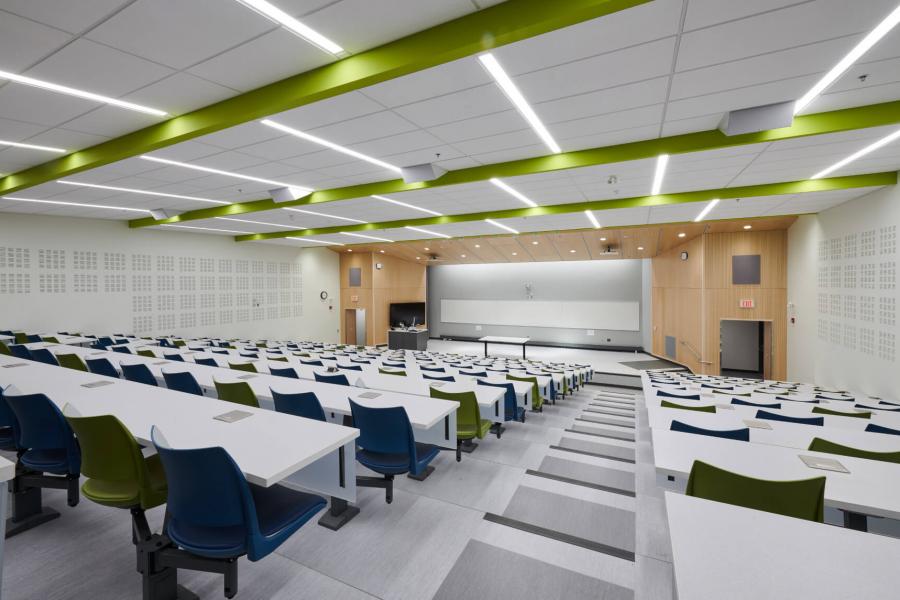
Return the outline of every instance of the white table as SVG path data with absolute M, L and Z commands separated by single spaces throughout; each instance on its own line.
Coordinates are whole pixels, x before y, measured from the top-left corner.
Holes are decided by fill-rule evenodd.
M 6 526 L 6 519 L 8 499 L 10 494 L 4 489 L 0 493 L 0 597 L 2 597 L 2 576 Z M 6 487 L 7 482 L 11 481 L 15 476 L 15 464 L 4 458 L 0 457 L 0 486 Z
M 896 598 L 900 587 L 900 540 L 877 535 L 872 535 L 813 522 L 667 492 L 665 497 L 678 598 L 694 600 L 754 600 L 782 598 L 815 598 L 819 600 L 875 599 Z
M 484 356 L 488 357 L 488 344 L 491 343 L 513 345 L 522 345 L 522 354 L 523 360 L 526 356 L 526 345 L 530 338 L 526 337 L 516 337 L 494 336 L 484 336 L 477 341 L 484 343 Z

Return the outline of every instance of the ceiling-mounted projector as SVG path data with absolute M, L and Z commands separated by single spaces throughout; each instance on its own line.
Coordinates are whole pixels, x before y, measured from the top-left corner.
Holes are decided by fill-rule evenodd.
M 309 195 L 309 191 L 302 188 L 286 187 L 280 187 L 268 191 L 268 193 L 274 202 L 279 203 L 294 201 L 307 195 Z
M 176 216 L 181 213 L 177 211 L 169 209 L 163 209 L 150 209 L 150 213 L 152 217 L 156 220 L 165 220 Z
M 448 171 L 432 163 L 425 163 L 401 168 L 401 174 L 405 183 L 414 183 L 430 181 L 437 179 L 444 175 Z

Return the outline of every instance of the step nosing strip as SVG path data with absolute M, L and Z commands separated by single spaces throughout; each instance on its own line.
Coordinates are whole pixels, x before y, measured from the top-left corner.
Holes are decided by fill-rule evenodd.
M 630 438 L 594 432 L 577 430 L 576 429 L 567 428 L 563 430 L 566 432 L 573 433 L 618 440 L 619 441 L 635 442 L 635 438 Z
M 607 425 L 615 427 L 621 427 L 629 429 L 635 429 L 635 426 L 624 423 L 610 422 L 609 420 L 605 421 L 595 421 L 587 419 L 580 417 L 576 417 L 575 420 L 587 423 L 591 423 L 597 425 Z
M 632 419 L 636 416 L 614 412 L 609 412 L 605 410 L 600 410 L 596 408 L 585 407 L 582 409 L 584 413 L 585 412 L 596 414 L 600 414 L 624 418 Z
M 541 477 L 597 490 L 633 498 L 637 497 L 635 492 L 602 485 L 575 479 L 564 476 L 544 472 L 536 470 L 528 469 L 524 474 Z
M 555 445 L 550 445 L 549 448 L 551 449 L 564 451 L 588 456 L 600 458 L 632 464 L 636 464 L 635 460 L 592 452 Z
M 632 562 L 635 562 L 635 554 L 636 553 L 597 542 L 528 523 L 493 513 L 485 513 L 483 519 L 496 524 L 502 525 L 572 545 Z

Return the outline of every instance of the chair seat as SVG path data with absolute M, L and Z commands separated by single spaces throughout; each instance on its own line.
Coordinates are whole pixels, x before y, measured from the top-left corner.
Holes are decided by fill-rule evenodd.
M 88 479 L 82 486 L 82 493 L 89 499 L 98 504 L 121 508 L 130 508 L 140 504 L 140 491 L 136 481 L 121 482 L 93 479 Z M 144 509 L 150 509 L 165 503 L 167 498 L 167 487 L 164 469 L 158 455 L 153 455 L 145 459 L 149 475 L 151 492 L 140 507 Z
M 10 427 L 2 427 L 0 430 L 0 450 L 13 451 L 17 449 L 16 447 L 13 429 Z
M 416 475 L 424 471 L 430 462 L 439 455 L 440 451 L 438 447 L 433 445 L 416 443 L 416 450 L 417 460 L 413 474 Z
M 21 456 L 20 461 L 23 466 L 30 470 L 58 474 L 65 474 L 69 473 L 69 462 L 67 453 L 65 449 L 33 449 L 27 451 Z
M 457 437 L 463 439 L 471 439 L 475 437 L 482 439 L 489 432 L 492 425 L 491 421 L 481 419 L 478 426 L 468 426 L 464 425 L 462 426 L 458 425 L 457 430 Z
M 405 473 L 410 471 L 410 458 L 408 454 L 402 453 L 396 454 L 373 452 L 363 449 L 358 449 L 356 456 L 357 460 L 366 467 L 381 474 L 388 474 L 393 475 Z M 423 462 L 423 457 L 431 452 L 432 446 L 425 444 L 416 443 L 416 453 L 419 464 Z M 432 455 L 428 460 L 434 459 Z
M 241 525 L 226 527 L 205 527 L 183 522 L 176 518 L 172 517 L 167 525 L 166 532 L 169 538 L 180 547 L 194 554 L 212 558 L 227 558 L 241 556 L 247 552 L 245 528 Z
M 250 484 L 250 488 L 256 508 L 261 533 L 267 537 L 284 534 L 288 530 L 292 532 L 311 518 L 326 505 L 325 499 L 317 495 L 296 491 L 280 485 L 274 485 L 268 488 Z

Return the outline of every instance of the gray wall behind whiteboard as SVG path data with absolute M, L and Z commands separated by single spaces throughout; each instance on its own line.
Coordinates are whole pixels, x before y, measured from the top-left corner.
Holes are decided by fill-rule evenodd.
M 642 260 L 630 260 L 543 262 L 428 266 L 427 273 L 428 322 L 431 337 L 449 336 L 474 338 L 490 335 L 523 336 L 538 342 L 566 344 L 642 347 L 643 337 L 642 332 L 649 330 L 649 306 L 642 297 L 645 287 L 642 281 L 650 272 L 642 268 Z M 441 299 L 516 300 L 527 300 L 525 286 L 529 282 L 532 286 L 534 300 L 599 301 L 636 301 L 641 303 L 641 331 L 617 331 L 595 330 L 593 335 L 588 335 L 587 330 L 455 323 L 441 322 Z

